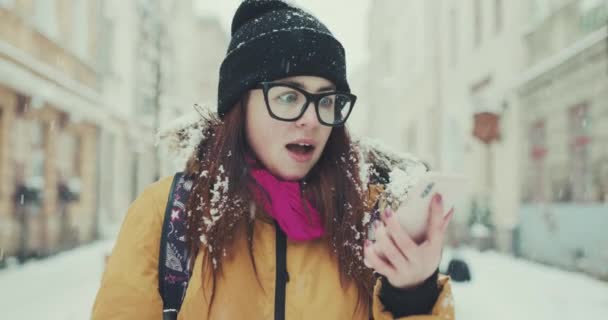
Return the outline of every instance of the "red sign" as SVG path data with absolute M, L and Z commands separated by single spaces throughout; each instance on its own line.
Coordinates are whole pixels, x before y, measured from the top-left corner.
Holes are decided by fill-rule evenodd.
M 496 140 L 500 140 L 500 129 L 499 125 L 500 117 L 498 114 L 489 112 L 482 112 L 474 115 L 474 126 L 473 135 L 484 143 L 489 144 Z

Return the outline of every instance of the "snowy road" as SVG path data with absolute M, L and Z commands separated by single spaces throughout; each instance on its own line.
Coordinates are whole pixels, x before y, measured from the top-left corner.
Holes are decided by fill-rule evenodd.
M 522 319 L 541 320 L 608 319 L 608 284 L 579 273 L 568 272 L 492 252 L 482 253 L 471 250 L 466 250 L 461 252 L 460 256 L 470 263 L 473 281 L 467 284 L 459 283 L 454 283 L 454 294 L 457 319 L 478 319 L 507 320 Z
M 470 250 L 464 250 L 461 255 L 472 264 L 473 282 L 466 284 L 454 283 L 454 290 L 457 312 L 457 319 L 472 320 L 530 319 L 539 320 L 608 319 L 608 284 L 579 274 L 562 271 L 494 253 L 480 253 Z M 22 267 L 0 271 L 0 319 L 25 319 L 74 320 L 88 319 L 103 268 L 103 255 L 111 246 L 111 242 L 100 242 L 41 261 L 29 263 Z
M 98 242 L 40 261 L 32 261 L 21 267 L 13 267 L 9 269 L 0 271 L 0 319 L 15 319 L 81 320 L 90 318 L 90 312 L 103 270 L 104 253 L 111 248 L 112 242 Z

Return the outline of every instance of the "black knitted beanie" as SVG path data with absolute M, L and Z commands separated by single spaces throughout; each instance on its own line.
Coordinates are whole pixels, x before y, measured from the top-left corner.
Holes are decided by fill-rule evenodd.
M 287 77 L 302 75 L 322 77 L 334 83 L 338 91 L 351 92 L 346 77 L 345 51 L 340 42 L 336 40 L 328 28 L 312 15 L 286 2 L 277 0 L 244 0 L 237 10 L 232 20 L 231 39 L 228 50 L 220 69 L 218 93 L 218 113 L 221 118 L 240 100 L 243 94 L 261 82 L 272 81 Z

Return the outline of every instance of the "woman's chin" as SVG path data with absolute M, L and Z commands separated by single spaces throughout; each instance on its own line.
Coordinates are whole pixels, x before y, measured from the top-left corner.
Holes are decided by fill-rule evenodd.
M 289 172 L 291 173 L 285 173 L 277 175 L 283 180 L 288 181 L 298 181 L 303 179 L 306 175 L 306 173 L 303 174 L 299 173 Z
M 283 160 L 279 162 L 278 161 L 274 163 L 276 165 L 270 165 L 266 167 L 273 175 L 283 180 L 290 181 L 296 181 L 304 179 L 308 174 L 314 165 L 316 161 L 300 162 L 296 162 L 288 157 Z
M 301 180 L 308 174 L 309 170 L 305 168 L 302 168 L 292 167 L 290 168 L 281 168 L 276 172 L 272 172 L 273 174 L 283 180 L 290 181 L 296 181 Z

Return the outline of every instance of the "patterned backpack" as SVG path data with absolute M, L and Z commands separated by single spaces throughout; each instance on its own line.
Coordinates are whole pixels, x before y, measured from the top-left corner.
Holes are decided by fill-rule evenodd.
M 185 206 L 189 193 L 192 188 L 192 180 L 186 179 L 181 172 L 175 175 L 172 184 L 166 208 L 162 231 L 159 259 L 158 274 L 160 295 L 163 299 L 163 320 L 176 320 L 186 291 L 191 274 L 193 259 L 197 253 L 190 254 L 186 242 L 186 216 Z
M 193 261 L 198 252 L 189 252 L 186 241 L 186 214 L 185 205 L 193 185 L 193 181 L 184 177 L 183 173 L 177 173 L 174 177 L 166 207 L 161 239 L 158 270 L 159 292 L 163 300 L 163 320 L 176 320 L 184 298 L 192 271 Z M 286 267 L 286 258 L 287 242 L 285 233 L 275 223 L 276 233 L 276 263 L 275 290 L 275 319 L 285 319 L 285 290 L 289 277 Z

